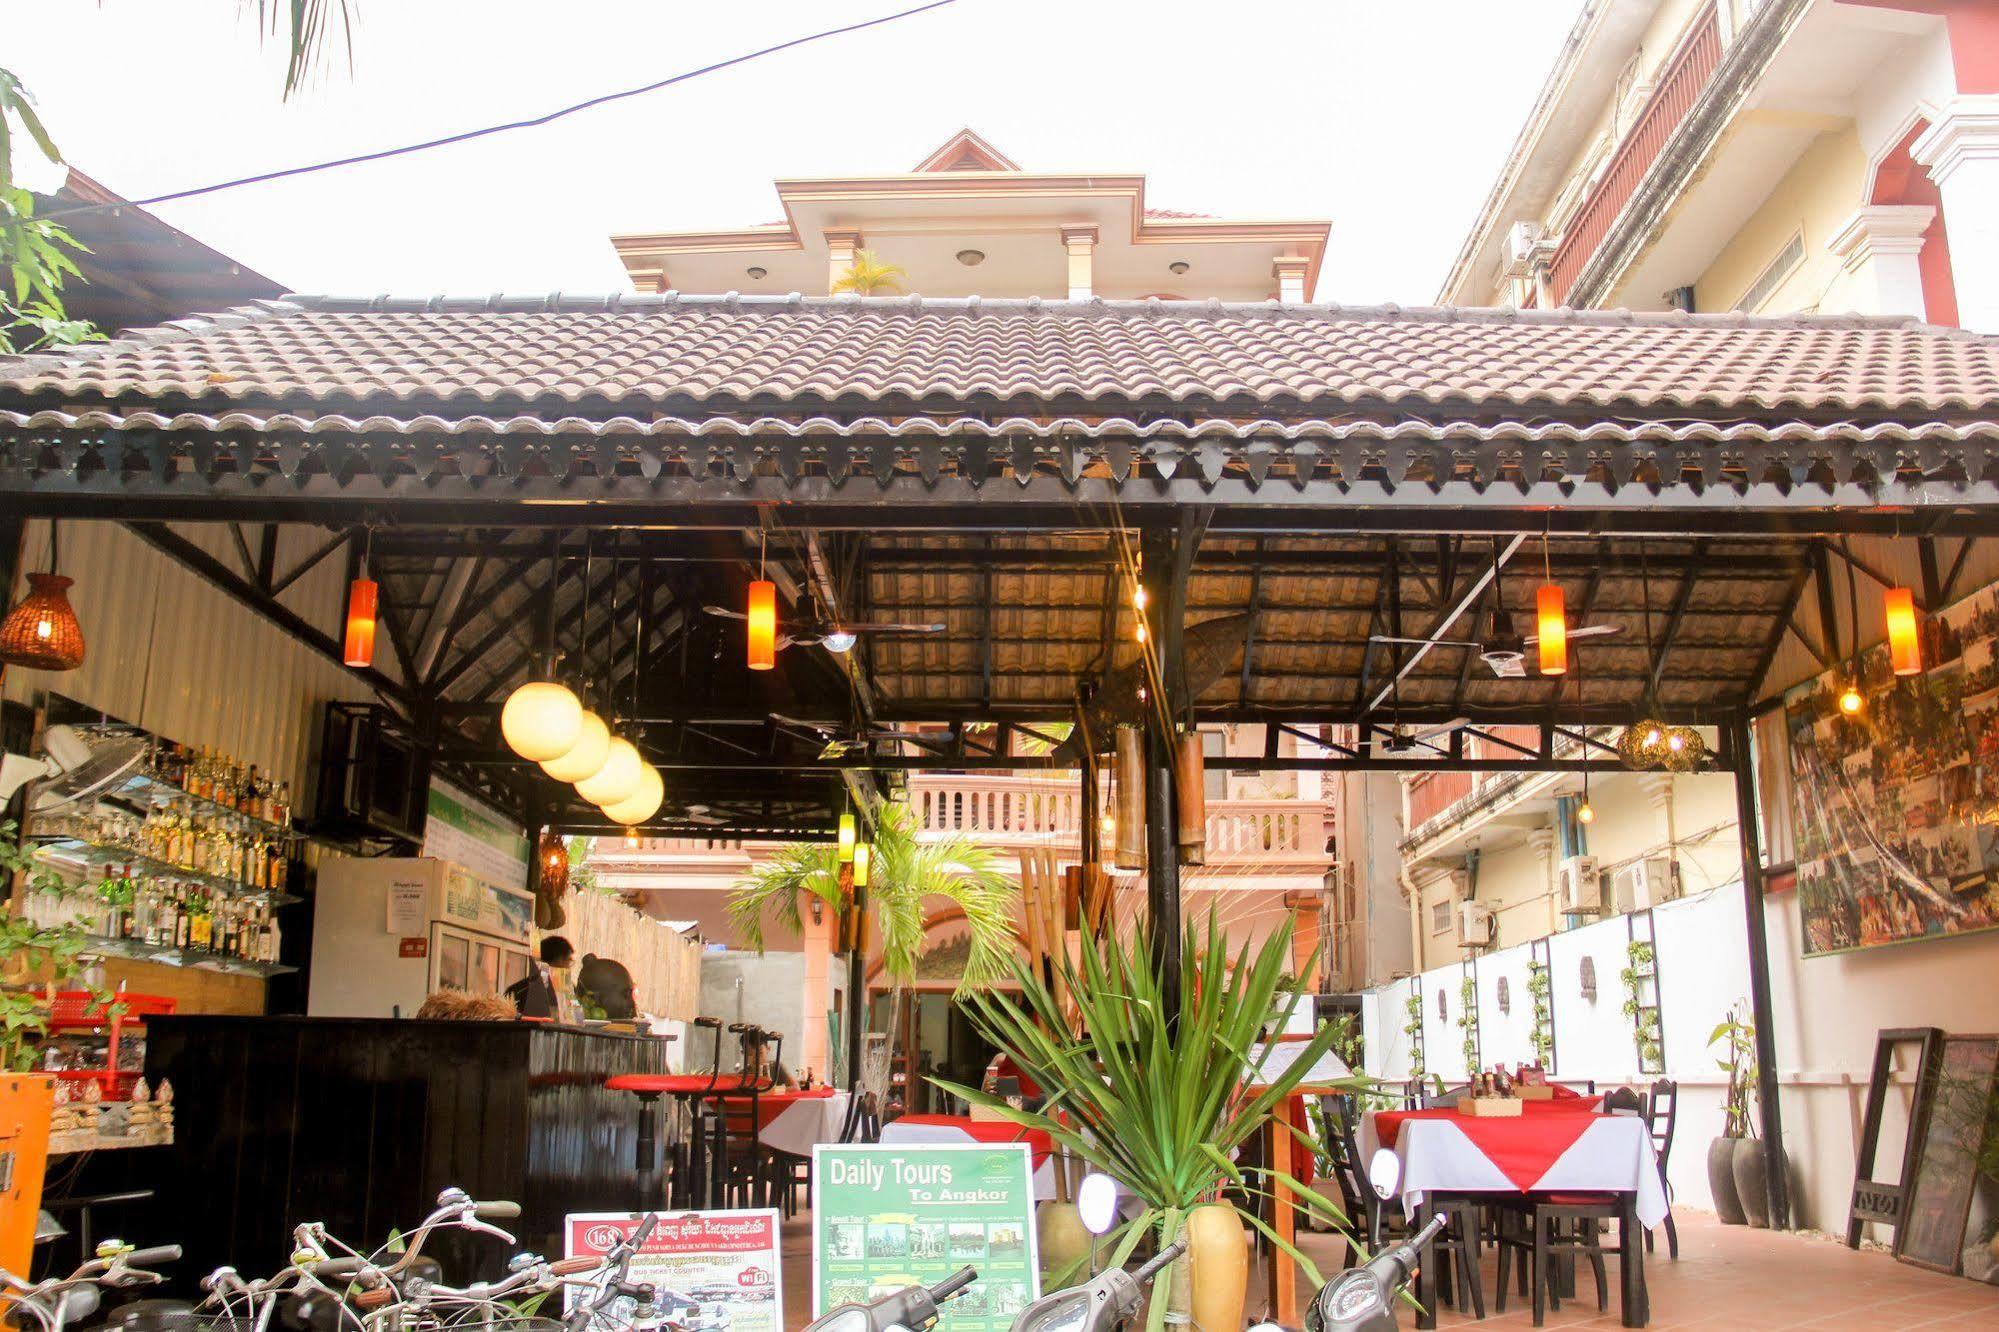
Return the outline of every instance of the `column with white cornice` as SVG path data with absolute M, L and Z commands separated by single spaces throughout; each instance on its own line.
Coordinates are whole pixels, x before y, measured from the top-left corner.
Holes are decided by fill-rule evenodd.
M 863 244 L 862 232 L 855 230 L 826 230 L 823 235 L 829 251 L 828 294 L 832 294 L 835 287 L 850 271 Z
M 1074 301 L 1088 301 L 1094 296 L 1093 263 L 1094 250 L 1099 240 L 1099 229 L 1094 225 L 1073 225 L 1061 227 L 1061 238 L 1067 254 L 1067 299 Z
M 1910 158 L 1926 168 L 1939 190 L 1950 248 L 1953 282 L 1961 325 L 1981 332 L 1999 332 L 1999 95 L 1959 95 L 1950 100 L 1910 149 Z
M 1927 317 L 1919 260 L 1925 233 L 1937 211 L 1929 205 L 1868 205 L 1857 210 L 1833 237 L 1828 248 L 1842 259 L 1845 269 L 1854 276 L 1852 309 L 1857 313 Z

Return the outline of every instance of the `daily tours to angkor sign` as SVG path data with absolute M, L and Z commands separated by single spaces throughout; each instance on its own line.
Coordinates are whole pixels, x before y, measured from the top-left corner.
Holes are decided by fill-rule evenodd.
M 1804 951 L 1808 957 L 1999 928 L 1999 588 L 1988 587 L 1926 620 L 1921 675 L 1895 677 L 1883 647 L 1864 654 L 1860 663 L 1861 712 L 1847 717 L 1837 705 L 1850 673 L 1843 665 L 1792 691 L 1785 699 L 1795 790 L 1793 816 Z

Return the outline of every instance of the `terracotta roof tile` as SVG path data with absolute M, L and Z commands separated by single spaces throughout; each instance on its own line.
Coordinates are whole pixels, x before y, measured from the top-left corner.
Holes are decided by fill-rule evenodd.
M 636 412 L 689 402 L 715 408 L 746 401 L 806 409 L 832 403 L 1083 402 L 1107 412 L 1159 400 L 1238 411 L 1248 405 L 1385 419 L 1441 406 L 1518 419 L 1569 409 L 1614 409 L 1653 420 L 1685 413 L 1752 416 L 1841 414 L 1999 416 L 1999 340 L 1895 320 L 1362 308 L 1207 302 L 1095 302 L 683 296 L 375 300 L 293 297 L 61 353 L 0 361 L 0 402 L 26 406 L 109 404 L 133 409 L 166 398 L 215 412 L 253 403 L 291 408 L 450 399 L 492 412 L 543 415 L 574 404 Z

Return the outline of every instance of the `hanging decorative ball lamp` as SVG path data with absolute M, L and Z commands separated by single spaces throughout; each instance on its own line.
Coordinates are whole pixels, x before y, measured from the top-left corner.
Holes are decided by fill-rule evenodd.
M 375 581 L 361 575 L 351 582 L 346 613 L 342 660 L 345 666 L 364 670 L 372 665 L 376 633 L 379 589 Z
M 625 825 L 636 825 L 644 822 L 655 814 L 663 803 L 664 791 L 663 780 L 658 770 L 650 764 L 642 764 L 636 790 L 622 801 L 603 805 L 603 813 L 614 822 Z
M 646 766 L 635 747 L 623 737 L 613 737 L 609 742 L 606 759 L 599 771 L 588 778 L 575 784 L 579 795 L 602 808 L 624 801 L 639 790 L 642 773 Z
M 748 590 L 747 613 L 747 642 L 748 668 L 754 670 L 770 670 L 774 668 L 776 647 L 776 588 L 773 582 L 760 578 L 750 583 Z
M 1549 583 L 1538 587 L 1536 597 L 1537 623 L 1537 640 L 1540 672 L 1544 675 L 1563 675 L 1568 669 L 1567 635 L 1564 591 L 1560 585 Z
M 1668 735 L 1672 728 L 1660 721 L 1647 710 L 1624 729 L 1616 744 L 1620 759 L 1626 767 L 1640 770 L 1658 766 L 1667 752 Z
M 504 704 L 501 716 L 502 734 L 510 748 L 524 760 L 542 762 L 561 757 L 576 743 L 582 728 L 583 709 L 575 694 L 553 680 L 530 681 L 514 690 Z
M 1912 590 L 1905 587 L 1893 587 L 1885 593 L 1886 622 L 1892 670 L 1896 676 L 1918 675 L 1922 670 L 1920 640 Z
M 73 580 L 52 571 L 28 573 L 29 592 L 0 622 L 0 662 L 37 670 L 66 671 L 80 667 L 85 658 L 85 645 L 80 625 L 66 594 Z
M 583 710 L 577 738 L 568 750 L 555 758 L 543 761 L 540 766 L 547 776 L 560 782 L 577 783 L 594 776 L 603 766 L 608 755 L 611 738 L 607 725 L 594 711 Z

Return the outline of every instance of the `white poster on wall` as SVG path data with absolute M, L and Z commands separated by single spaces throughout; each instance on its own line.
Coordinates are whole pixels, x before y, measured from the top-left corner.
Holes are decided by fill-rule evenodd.
M 429 788 L 422 854 L 455 864 L 478 878 L 499 887 L 520 891 L 527 887 L 530 850 L 528 839 L 511 820 L 481 801 L 434 777 Z

